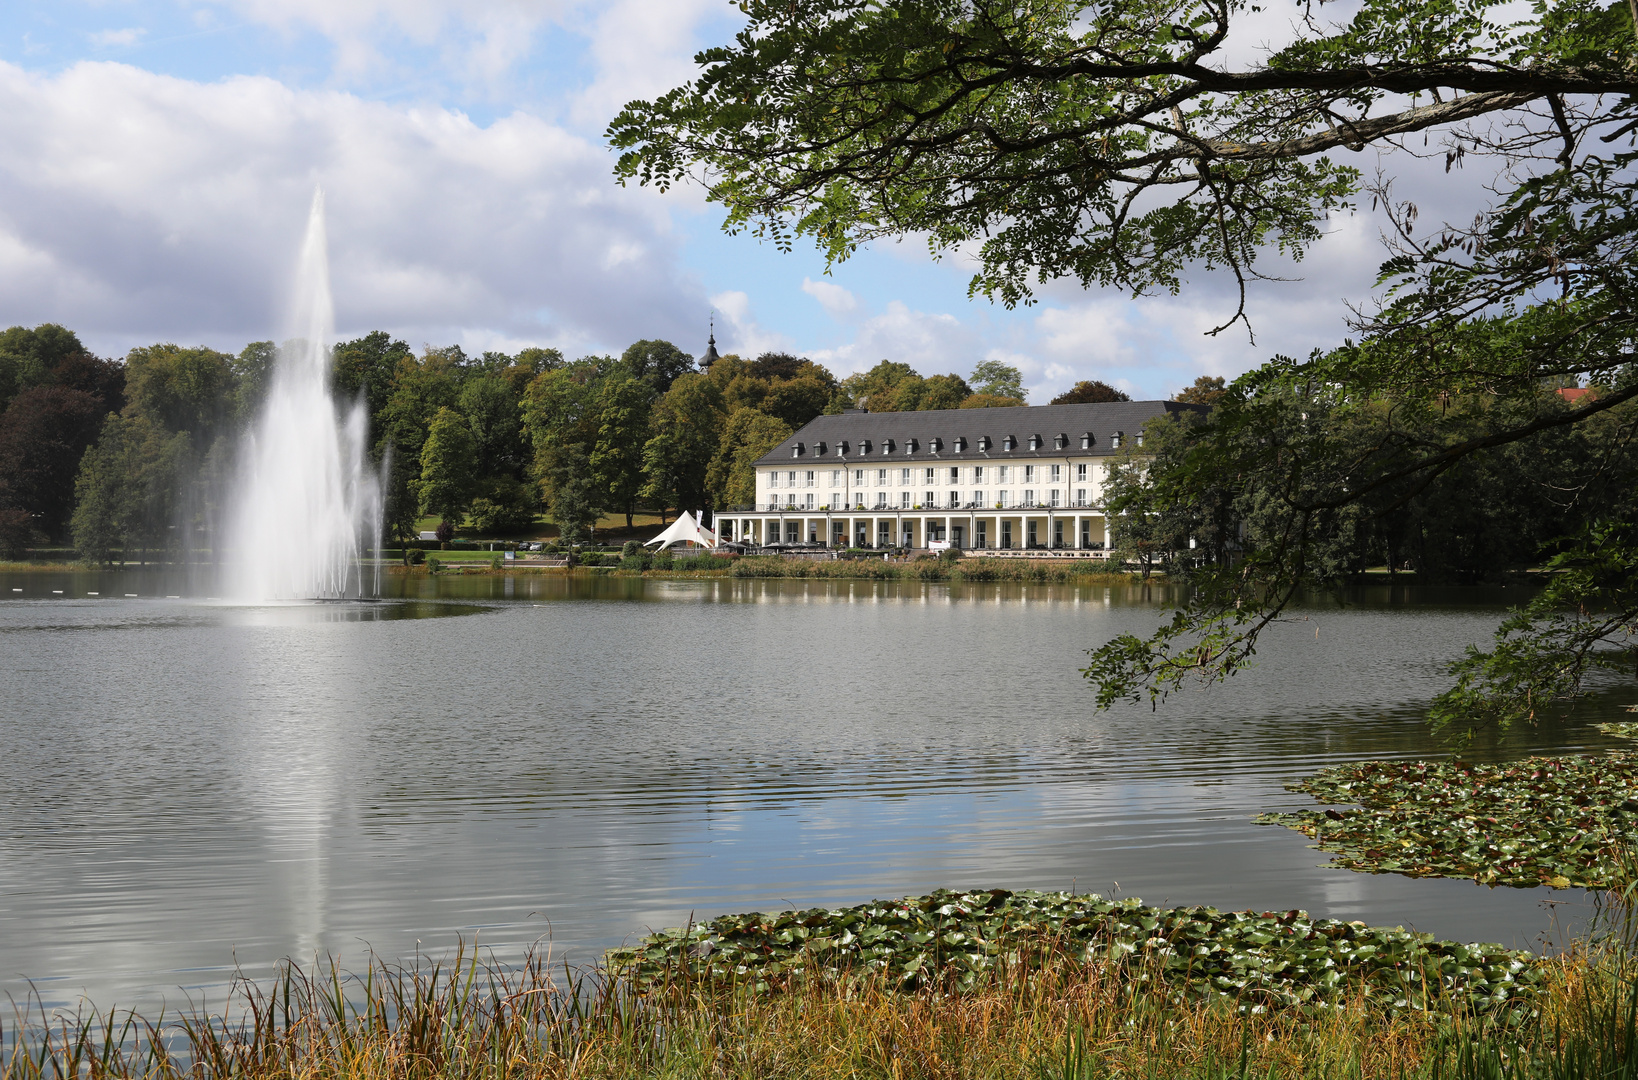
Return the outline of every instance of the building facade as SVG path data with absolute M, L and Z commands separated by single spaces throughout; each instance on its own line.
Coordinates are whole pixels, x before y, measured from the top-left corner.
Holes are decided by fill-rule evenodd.
M 856 410 L 815 419 L 756 462 L 757 504 L 719 512 L 714 523 L 722 540 L 762 545 L 795 543 L 864 548 L 923 548 L 941 545 L 986 552 L 1055 551 L 1102 558 L 1110 543 L 1103 502 L 1110 465 L 1124 450 L 1142 447 L 1145 426 L 1160 416 L 1201 408 L 1176 402 L 1149 401 L 1004 408 L 877 413 Z

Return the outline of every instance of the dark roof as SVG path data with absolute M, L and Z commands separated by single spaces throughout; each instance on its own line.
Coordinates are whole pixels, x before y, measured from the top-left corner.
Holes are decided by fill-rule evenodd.
M 759 459 L 755 465 L 832 464 L 980 458 L 1000 460 L 1112 454 L 1111 435 L 1121 431 L 1130 439 L 1155 417 L 1203 410 L 1207 407 L 1170 401 L 1136 401 L 1033 406 L 873 413 L 857 410 L 818 417 Z M 1081 449 L 1081 437 L 1089 432 L 1094 436 L 1090 450 Z M 1061 434 L 1068 437 L 1067 449 L 1055 449 L 1055 438 Z M 1040 435 L 1041 449 L 1029 450 L 1032 435 Z M 1014 450 L 1003 449 L 1008 435 L 1017 439 Z M 980 450 L 980 437 L 989 436 L 989 450 Z M 966 440 L 966 450 L 956 450 L 958 437 Z M 837 451 L 842 442 L 848 444 L 845 459 Z M 941 440 L 942 450 L 933 450 L 934 440 Z M 884 448 L 889 439 L 894 444 L 891 452 Z M 804 449 L 801 454 L 793 453 L 798 444 Z M 913 439 L 916 450 L 907 449 Z

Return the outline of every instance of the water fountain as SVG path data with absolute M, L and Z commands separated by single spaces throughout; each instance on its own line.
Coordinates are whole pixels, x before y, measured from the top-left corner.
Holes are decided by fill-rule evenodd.
M 362 596 L 368 582 L 360 561 L 376 547 L 381 533 L 381 483 L 366 459 L 367 417 L 362 401 L 343 411 L 332 395 L 330 381 L 334 317 L 329 281 L 323 192 L 315 191 L 298 267 L 291 338 L 279 351 L 265 401 L 240 453 L 240 476 L 229 507 L 225 595 L 246 601 L 329 599 Z

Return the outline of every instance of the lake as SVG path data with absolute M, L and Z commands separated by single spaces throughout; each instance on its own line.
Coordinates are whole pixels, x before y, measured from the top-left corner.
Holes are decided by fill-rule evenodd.
M 1227 908 L 1290 909 L 1532 948 L 1579 916 L 1579 896 L 1328 870 L 1303 835 L 1250 822 L 1263 811 L 1312 805 L 1282 785 L 1325 765 L 1373 757 L 1435 754 L 1418 707 L 1443 686 L 1439 664 L 1489 633 L 1519 590 L 1370 589 L 1347 608 L 1315 604 L 1269 633 L 1257 666 L 1220 687 L 1100 714 L 1079 671 L 1086 649 L 1121 631 L 1147 632 L 1161 615 L 1165 588 L 533 577 L 390 578 L 391 600 L 247 607 L 190 598 L 157 574 L 32 573 L 0 576 L 0 990 L 21 998 L 32 986 L 50 1007 L 174 1004 L 189 994 L 218 1005 L 234 970 L 264 977 L 281 958 L 441 955 L 462 938 L 510 960 L 535 944 L 580 961 L 647 930 L 729 912 L 850 904 L 948 886 L 1071 889 Z M 1477 757 L 1607 745 L 1590 723 L 1618 717 L 1625 697 L 1601 695 L 1567 725 L 1544 728 Z

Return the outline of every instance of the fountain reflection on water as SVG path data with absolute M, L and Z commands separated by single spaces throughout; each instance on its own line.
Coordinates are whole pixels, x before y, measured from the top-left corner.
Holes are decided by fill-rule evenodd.
M 292 339 L 279 350 L 265 403 L 242 449 L 240 475 L 231 499 L 224 590 L 232 598 L 252 601 L 356 597 L 377 589 L 361 570 L 364 558 L 378 545 L 382 519 L 381 483 L 366 457 L 367 413 L 361 400 L 343 413 L 331 393 L 330 372 L 334 317 L 329 281 L 323 193 L 314 195 L 297 274 Z

